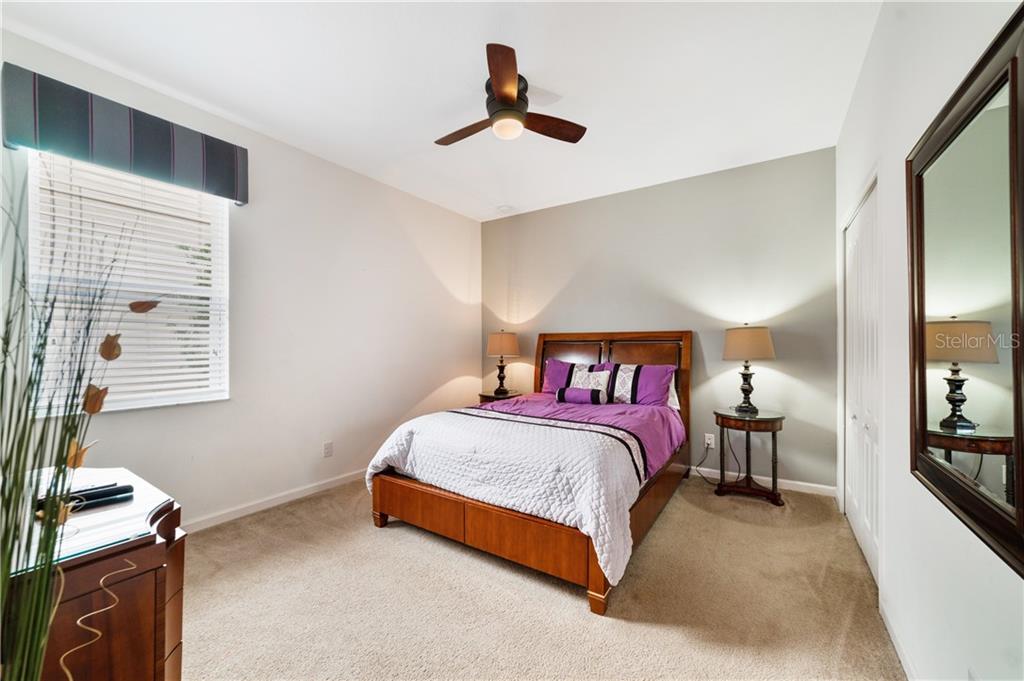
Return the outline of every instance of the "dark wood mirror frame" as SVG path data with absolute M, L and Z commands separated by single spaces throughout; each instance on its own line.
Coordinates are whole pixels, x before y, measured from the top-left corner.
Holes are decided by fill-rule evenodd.
M 1014 401 L 1013 410 L 1014 436 L 1012 460 L 1016 474 L 1006 483 L 1013 486 L 1014 509 L 1009 510 L 986 498 L 967 477 L 940 465 L 927 452 L 926 366 L 925 357 L 924 225 L 923 205 L 924 173 L 1004 85 L 1009 84 L 1009 110 L 1010 206 L 1012 278 L 1012 327 L 1014 339 L 1021 339 L 1024 298 L 1024 224 L 1021 213 L 1024 202 L 1024 160 L 1019 148 L 1024 126 L 1024 113 L 1019 70 L 1024 51 L 1024 8 L 1022 4 L 939 113 L 907 158 L 906 169 L 910 275 L 911 429 L 911 472 L 962 521 L 1020 575 L 1024 576 L 1024 450 L 1024 354 L 1018 341 L 1013 348 Z

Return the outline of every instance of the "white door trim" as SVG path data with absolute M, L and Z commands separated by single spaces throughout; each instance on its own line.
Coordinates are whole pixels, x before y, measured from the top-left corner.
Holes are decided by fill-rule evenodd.
M 836 299 L 837 321 L 836 352 L 837 356 L 836 407 L 836 475 L 835 498 L 839 511 L 845 514 L 846 509 L 845 496 L 846 396 L 845 348 L 846 318 L 845 300 L 846 296 L 846 234 L 848 229 L 871 193 L 876 190 L 878 182 L 877 164 L 872 167 L 857 201 L 844 215 L 837 225 L 836 252 Z
M 838 392 L 840 396 L 837 402 L 837 504 L 848 519 L 875 578 L 877 586 L 883 563 L 884 491 L 880 445 L 882 441 L 884 412 L 877 403 L 884 395 L 869 396 L 864 390 L 877 383 L 883 349 L 874 329 L 879 322 L 880 308 L 884 303 L 884 295 L 879 300 L 873 275 L 869 273 L 862 283 L 865 265 L 870 269 L 882 230 L 877 218 L 879 203 L 877 173 L 873 173 L 860 199 L 844 221 L 837 247 L 842 249 L 842 275 L 837 286 L 838 314 L 837 352 Z M 874 340 L 864 336 L 859 327 L 855 331 L 849 325 L 850 272 L 849 247 L 861 252 L 853 266 L 857 277 L 854 313 Z M 852 377 L 846 371 L 851 349 L 847 345 L 850 330 L 855 332 L 856 363 L 870 373 Z M 868 226 L 868 234 L 858 227 L 857 245 L 851 244 L 850 231 L 857 224 Z M 850 458 L 849 446 L 857 446 L 856 462 Z M 851 386 L 858 402 L 849 404 Z M 866 246 L 860 242 L 864 238 L 870 239 L 867 253 L 862 252 Z M 863 300 L 864 286 L 868 287 L 869 301 Z M 864 210 L 871 200 L 871 215 L 865 215 Z M 864 431 L 851 431 L 850 427 L 863 425 Z M 857 419 L 858 413 L 862 418 L 852 425 L 850 419 Z M 872 260 L 862 263 L 864 256 Z M 852 464 L 854 468 L 852 472 L 847 469 Z M 851 445 L 850 435 L 856 443 Z M 850 408 L 856 411 L 851 417 Z M 854 484 L 852 491 L 848 481 Z

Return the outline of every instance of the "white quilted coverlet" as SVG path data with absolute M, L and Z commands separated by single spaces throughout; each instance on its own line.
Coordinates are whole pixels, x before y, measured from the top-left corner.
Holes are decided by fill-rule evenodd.
M 440 412 L 415 418 L 403 424 L 385 441 L 371 461 L 366 474 L 366 485 L 372 492 L 372 477 L 390 466 L 405 475 L 467 497 L 577 528 L 592 539 L 599 564 L 612 586 L 620 581 L 631 554 L 632 546 L 628 511 L 639 494 L 639 486 L 628 449 L 616 439 L 594 432 L 468 416 L 460 413 Z

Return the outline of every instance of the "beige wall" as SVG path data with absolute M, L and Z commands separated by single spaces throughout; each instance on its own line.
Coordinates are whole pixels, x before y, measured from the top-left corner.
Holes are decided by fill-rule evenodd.
M 483 334 L 502 327 L 519 333 L 523 356 L 510 368 L 511 388 L 531 390 L 536 335 L 541 332 L 690 329 L 696 332 L 693 358 L 692 421 L 693 455 L 700 459 L 704 433 L 718 433 L 711 410 L 739 400 L 739 365 L 721 360 L 724 328 L 747 322 L 772 328 L 778 360 L 755 363 L 754 404 L 787 413 L 781 440 L 780 477 L 802 482 L 835 485 L 836 380 L 834 242 L 834 156 L 832 150 L 823 150 L 484 223 L 483 228 Z M 754 473 L 769 473 L 768 438 L 754 438 Z M 494 360 L 483 357 L 484 387 L 494 387 Z M 717 467 L 717 449 L 705 465 Z M 736 435 L 734 447 L 741 448 L 742 438 Z
M 883 400 L 879 439 L 881 460 L 879 605 L 910 678 L 934 679 L 1024 679 L 1024 581 L 1012 571 L 911 474 L 909 464 L 909 309 L 904 158 L 1015 9 L 1015 3 L 884 3 L 836 149 L 837 229 L 842 228 L 872 176 L 877 175 L 878 217 L 882 238 L 882 287 L 886 293 L 880 313 Z
M 480 388 L 480 226 L 475 222 L 8 33 L 4 33 L 4 59 L 249 148 L 251 203 L 230 212 L 230 348 L 231 398 L 227 401 L 102 414 L 91 432 L 101 442 L 89 452 L 90 466 L 127 466 L 181 501 L 187 523 L 348 474 L 360 476 L 379 444 L 398 423 L 412 415 L 471 402 Z M 322 458 L 321 442 L 334 440 L 334 458 Z

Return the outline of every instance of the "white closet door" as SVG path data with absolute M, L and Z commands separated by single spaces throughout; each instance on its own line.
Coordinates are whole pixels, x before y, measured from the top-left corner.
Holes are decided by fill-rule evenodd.
M 872 189 L 845 233 L 846 266 L 845 305 L 845 495 L 846 514 L 872 572 L 877 580 L 879 544 L 879 453 L 878 414 L 882 400 L 879 364 L 879 323 L 882 301 L 880 262 L 881 257 L 876 210 L 876 191 Z

